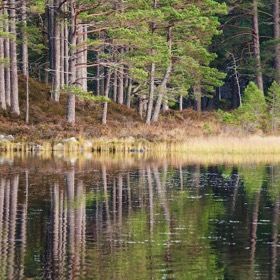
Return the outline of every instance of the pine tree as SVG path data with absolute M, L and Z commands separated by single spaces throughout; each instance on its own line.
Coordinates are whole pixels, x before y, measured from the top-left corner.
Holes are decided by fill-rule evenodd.
M 266 98 L 268 104 L 269 112 L 271 123 L 271 128 L 272 132 L 276 132 L 280 125 L 280 85 L 275 81 L 274 81 L 268 90 L 268 94 Z

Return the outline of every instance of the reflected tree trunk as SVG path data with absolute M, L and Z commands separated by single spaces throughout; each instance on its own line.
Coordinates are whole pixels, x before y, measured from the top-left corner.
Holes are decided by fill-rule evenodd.
M 255 274 L 255 270 L 254 272 L 255 266 L 255 255 L 256 249 L 257 235 L 258 219 L 259 205 L 260 201 L 260 197 L 261 191 L 259 191 L 256 195 L 252 216 L 251 222 L 250 245 L 250 277 L 254 278 Z
M 130 173 L 128 173 L 127 176 L 127 187 L 128 203 L 128 217 L 130 217 L 132 212 L 132 199 L 131 192 L 130 177 Z
M 22 208 L 21 227 L 21 245 L 20 264 L 20 274 L 19 272 L 20 279 L 23 279 L 25 275 L 25 261 L 24 263 L 26 253 L 27 241 L 27 217 L 28 211 L 27 213 L 28 207 L 28 197 L 29 191 L 28 193 L 29 185 L 29 172 L 27 169 L 25 172 L 25 200 L 23 204 L 22 203 Z
M 114 177 L 113 182 L 113 222 L 115 226 L 116 224 L 116 201 L 117 197 L 116 190 L 116 180 Z
M 235 208 L 237 197 L 239 187 L 240 183 L 239 185 L 240 180 L 240 176 L 238 173 L 236 176 L 236 180 L 234 184 L 234 190 L 232 203 L 231 212 L 233 213 L 235 210 Z
M 66 178 L 67 201 L 68 203 L 68 238 L 70 261 L 70 267 L 73 268 L 68 270 L 68 279 L 72 279 L 74 273 L 73 269 L 75 268 L 75 216 L 74 207 L 75 187 L 74 183 L 75 179 L 75 174 L 74 167 L 72 167 L 71 170 L 67 171 Z
M 4 265 L 2 258 L 3 258 L 2 251 L 3 253 L 4 238 L 3 240 L 4 230 L 4 204 L 5 188 L 6 181 L 2 178 L 0 180 L 0 253 L 1 251 L 0 258 L 0 275 L 3 275 L 2 272 Z
M 123 200 L 122 194 L 123 192 L 123 177 L 121 173 L 118 177 L 118 224 L 120 228 L 122 225 L 122 216 L 123 204 L 122 206 Z
M 270 256 L 271 256 L 270 266 L 271 268 L 270 275 L 270 279 L 272 280 L 276 280 L 277 278 L 277 269 L 278 257 L 277 253 L 278 245 L 278 237 L 279 217 L 280 199 L 278 196 L 273 206 L 272 227 L 272 235 L 271 252 Z
M 16 227 L 17 212 L 18 198 L 18 197 L 19 175 L 17 174 L 12 176 L 11 180 L 10 199 L 10 207 L 9 228 L 9 235 L 8 233 L 9 240 L 8 238 L 9 245 L 8 256 L 9 260 L 8 262 L 9 270 L 8 268 L 7 278 L 9 279 L 13 279 L 15 278 L 14 271 L 15 266 L 14 265 L 15 261 L 15 257 Z
M 149 209 L 150 223 L 149 221 L 150 229 L 150 233 L 154 232 L 153 231 L 154 225 L 154 204 L 153 197 L 154 199 L 153 189 L 153 185 L 152 178 L 151 169 L 150 165 L 147 165 L 146 170 L 147 177 L 148 181 L 148 185 L 149 201 Z
M 107 176 L 106 165 L 104 164 L 102 164 L 102 177 L 103 183 L 104 195 L 106 214 L 106 219 L 107 231 L 110 243 L 111 248 L 112 250 L 112 240 L 113 242 L 112 235 L 112 230 L 110 213 L 109 204 L 108 188 L 107 183 Z
M 11 184 L 11 180 L 9 179 L 7 179 L 5 184 L 4 211 L 4 215 L 3 234 L 3 246 L 2 263 L 4 264 L 2 269 L 3 275 L 7 275 L 7 272 L 9 268 L 8 264 L 9 256 L 8 252 L 9 248 L 9 234 L 10 214 L 10 200 Z

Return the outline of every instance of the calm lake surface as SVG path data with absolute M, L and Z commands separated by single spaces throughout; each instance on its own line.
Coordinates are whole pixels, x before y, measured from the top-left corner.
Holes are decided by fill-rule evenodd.
M 142 154 L 118 155 L 98 155 L 90 154 L 83 157 L 47 156 L 26 156 L 0 155 L 0 279 L 180 279 L 280 279 L 280 221 L 279 216 L 280 206 L 280 163 L 229 162 L 222 161 L 218 164 L 173 158 L 169 156 L 153 157 Z

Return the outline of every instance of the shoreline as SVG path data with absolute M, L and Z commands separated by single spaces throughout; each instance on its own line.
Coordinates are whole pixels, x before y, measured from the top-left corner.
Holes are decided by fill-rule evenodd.
M 156 152 L 170 153 L 175 152 L 189 153 L 209 155 L 214 154 L 267 154 L 280 155 L 280 136 L 259 136 L 253 135 L 246 137 L 229 137 L 223 136 L 191 137 L 185 140 L 175 140 L 171 139 L 165 140 L 158 140 L 136 139 L 132 137 L 118 138 L 109 139 L 104 137 L 93 139 L 81 139 L 73 137 L 62 140 L 52 140 L 48 141 L 44 140 L 39 140 L 35 142 L 22 142 L 15 139 L 7 139 L 5 138 L 0 140 L 0 152 L 7 152 L 74 152 L 78 153 L 87 152 L 129 152 L 133 153 Z

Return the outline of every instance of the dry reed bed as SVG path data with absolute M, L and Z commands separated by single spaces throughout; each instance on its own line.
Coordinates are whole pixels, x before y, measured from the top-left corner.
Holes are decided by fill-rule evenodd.
M 133 152 L 142 152 L 171 153 L 182 153 L 190 155 L 201 155 L 210 157 L 214 155 L 251 155 L 253 156 L 258 154 L 267 155 L 280 155 L 280 137 L 274 136 L 263 137 L 257 136 L 244 137 L 240 138 L 226 137 L 218 136 L 220 137 L 195 137 L 187 139 L 184 141 L 149 141 L 145 139 L 135 139 L 131 137 L 119 139 L 113 139 L 101 138 L 88 141 L 81 139 L 76 143 L 64 143 L 58 151 L 54 147 L 58 144 L 54 142 L 41 142 L 40 144 L 28 143 L 24 143 L 2 142 L 0 145 L 0 150 L 7 152 L 15 151 L 23 153 L 35 152 L 40 153 L 52 151 L 64 153 L 72 152 L 77 154 L 85 152 L 91 152 L 95 151 L 102 152 L 120 152 L 124 153 Z M 84 144 L 89 142 L 93 145 L 89 146 L 85 146 Z

